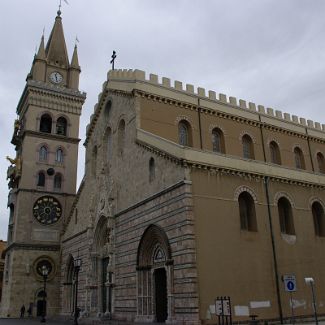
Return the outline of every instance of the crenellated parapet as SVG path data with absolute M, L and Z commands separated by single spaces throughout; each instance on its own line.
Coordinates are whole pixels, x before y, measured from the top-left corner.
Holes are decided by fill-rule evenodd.
M 160 77 L 155 74 L 146 74 L 143 70 L 121 69 L 119 70 L 110 70 L 107 74 L 107 80 L 103 84 L 102 91 L 98 97 L 98 102 L 94 107 L 94 113 L 90 118 L 90 123 L 86 130 L 90 130 L 95 121 L 94 117 L 98 115 L 99 105 L 103 103 L 103 95 L 108 89 L 118 89 L 122 91 L 129 92 L 136 89 L 150 93 L 168 97 L 173 93 L 173 99 L 185 102 L 189 100 L 192 104 L 213 110 L 217 110 L 222 107 L 224 113 L 234 114 L 234 115 L 255 117 L 255 119 L 265 123 L 282 127 L 296 127 L 310 130 L 311 136 L 315 130 L 316 137 L 318 132 L 325 133 L 325 124 L 300 117 L 278 110 L 241 99 L 223 94 L 218 94 L 214 91 L 199 87 L 176 80 L 172 81 L 169 77 Z

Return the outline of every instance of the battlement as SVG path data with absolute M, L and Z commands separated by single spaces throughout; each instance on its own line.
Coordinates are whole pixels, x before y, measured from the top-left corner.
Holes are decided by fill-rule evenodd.
M 192 84 L 184 84 L 180 81 L 175 80 L 172 84 L 171 79 L 164 77 L 160 78 L 155 74 L 146 75 L 145 71 L 138 70 L 125 69 L 121 70 L 110 70 L 107 75 L 108 81 L 136 81 L 148 83 L 187 94 L 193 96 L 197 96 L 200 98 L 223 103 L 239 109 L 246 110 L 277 119 L 296 124 L 300 126 L 306 127 L 325 132 L 325 125 L 314 121 L 286 113 L 279 110 L 261 105 L 256 104 L 242 99 L 237 100 L 237 98 L 223 94 L 219 94 L 218 97 L 215 91 L 209 90 L 208 91 L 204 88 L 200 87 L 195 88 Z
M 188 98 L 192 97 L 193 101 L 197 98 L 204 101 L 210 108 L 214 106 L 213 103 L 225 106 L 226 111 L 228 106 L 230 108 L 229 113 L 241 115 L 245 113 L 253 113 L 249 116 L 256 116 L 256 119 L 266 120 L 272 124 L 272 119 L 275 125 L 283 125 L 282 122 L 287 123 L 293 128 L 297 127 L 309 129 L 311 134 L 317 136 L 317 132 L 325 133 L 325 124 L 324 124 L 300 117 L 278 110 L 241 99 L 232 96 L 228 96 L 222 93 L 218 94 L 214 91 L 199 87 L 195 88 L 193 84 L 184 84 L 180 81 L 176 80 L 172 82 L 170 78 L 164 77 L 159 78 L 157 74 L 146 74 L 143 70 L 122 69 L 117 70 L 110 70 L 107 74 L 107 79 L 102 86 L 102 91 L 98 96 L 98 102 L 94 106 L 94 111 L 90 118 L 90 122 L 87 127 L 87 134 L 91 127 L 93 120 L 96 115 L 102 95 L 107 89 L 108 83 L 117 83 L 121 82 L 126 83 L 139 83 L 143 85 L 147 85 L 157 87 L 161 90 L 171 91 L 180 95 L 184 95 Z M 151 86 L 150 91 L 155 91 Z M 204 102 L 202 106 L 204 107 Z

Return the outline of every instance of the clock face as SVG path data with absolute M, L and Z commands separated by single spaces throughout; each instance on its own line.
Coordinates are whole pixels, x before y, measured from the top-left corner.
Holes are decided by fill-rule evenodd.
M 55 223 L 60 219 L 62 212 L 61 206 L 59 202 L 54 197 L 48 196 L 43 196 L 36 201 L 33 208 L 33 214 L 36 219 L 41 223 L 45 225 L 50 225 Z
M 62 82 L 63 78 L 63 76 L 58 72 L 53 72 L 50 74 L 50 78 L 51 82 L 55 83 L 56 84 L 60 84 Z

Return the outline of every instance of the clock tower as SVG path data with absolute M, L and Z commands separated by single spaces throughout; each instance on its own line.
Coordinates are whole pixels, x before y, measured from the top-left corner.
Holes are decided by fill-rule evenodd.
M 15 147 L 16 158 L 6 157 L 11 162 L 7 174 L 10 190 L 8 200 L 8 206 L 10 210 L 8 233 L 8 246 L 5 252 L 5 267 L 1 308 L 3 316 L 17 317 L 23 304 L 27 310 L 32 305 L 33 316 L 41 316 L 45 309 L 48 316 L 59 314 L 60 304 L 59 300 L 60 248 L 60 233 L 70 211 L 76 192 L 77 165 L 79 137 L 79 121 L 86 94 L 79 91 L 79 82 L 80 68 L 78 60 L 77 47 L 75 46 L 71 60 L 69 61 L 62 24 L 61 12 L 59 10 L 46 47 L 42 36 L 38 52 L 34 58 L 31 70 L 26 79 L 26 84 L 17 107 L 18 118 L 15 122 L 12 143 Z M 44 280 L 46 280 L 46 290 L 44 293 Z

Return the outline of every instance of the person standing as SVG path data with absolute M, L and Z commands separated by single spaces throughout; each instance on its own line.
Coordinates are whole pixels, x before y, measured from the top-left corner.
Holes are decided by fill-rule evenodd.
M 25 307 L 23 304 L 20 310 L 20 318 L 24 318 L 25 308 Z

